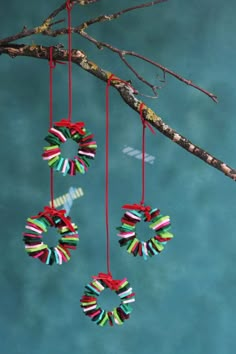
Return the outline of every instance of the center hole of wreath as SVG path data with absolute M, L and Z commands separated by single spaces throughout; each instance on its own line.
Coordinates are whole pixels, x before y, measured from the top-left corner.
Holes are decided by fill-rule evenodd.
M 108 311 L 112 311 L 114 308 L 119 306 L 120 302 L 121 302 L 119 297 L 115 292 L 108 288 L 104 290 L 103 290 L 99 296 L 98 301 L 97 301 L 100 307 L 105 310 Z
M 57 232 L 57 228 L 55 227 L 51 227 L 49 226 L 46 233 L 45 231 L 43 234 L 43 242 L 49 246 L 47 247 L 53 247 L 57 246 L 59 238 L 60 238 L 60 234 Z
M 78 152 L 79 145 L 74 141 L 71 139 L 66 139 L 68 140 L 64 143 L 62 143 L 60 147 L 61 151 L 61 156 L 65 158 L 72 159 L 74 159 L 74 156 L 77 156 Z
M 148 226 L 152 223 L 150 222 L 146 222 L 143 220 L 142 220 L 136 224 L 136 237 L 141 241 L 146 241 L 152 237 L 155 236 L 155 231 L 154 231 Z

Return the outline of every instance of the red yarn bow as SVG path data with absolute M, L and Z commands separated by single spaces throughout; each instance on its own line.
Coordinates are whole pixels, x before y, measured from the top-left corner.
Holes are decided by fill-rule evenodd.
M 64 215 L 66 212 L 66 210 L 59 210 L 46 206 L 45 207 L 43 212 L 38 213 L 38 215 L 32 217 L 33 219 L 36 218 L 42 217 L 46 215 L 51 216 L 58 216 L 64 223 L 69 229 L 71 231 L 75 231 L 75 230 L 70 221 L 69 218 Z
M 144 213 L 147 220 L 148 221 L 152 220 L 151 219 L 151 213 L 150 215 L 151 207 L 149 206 L 144 206 L 140 204 L 127 204 L 122 207 L 122 208 L 126 209 L 142 211 Z
M 69 121 L 65 119 L 63 119 L 60 121 L 55 123 L 54 122 L 55 126 L 66 127 L 70 129 L 73 129 L 81 135 L 84 135 L 85 133 L 85 131 L 83 129 L 85 125 L 85 123 L 84 122 L 80 122 L 72 123 Z
M 100 273 L 96 276 L 92 276 L 93 279 L 98 280 L 102 280 L 107 286 L 108 287 L 112 290 L 118 291 L 122 282 L 122 280 L 114 280 L 112 277 L 111 273 L 108 274 L 104 273 Z

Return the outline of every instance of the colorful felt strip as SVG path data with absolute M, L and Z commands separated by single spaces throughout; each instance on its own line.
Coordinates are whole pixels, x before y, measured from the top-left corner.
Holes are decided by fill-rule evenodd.
M 160 214 L 160 210 L 156 208 L 151 209 L 150 207 L 142 207 L 142 209 L 148 208 L 150 209 L 149 216 L 150 214 L 149 221 L 147 220 L 147 216 L 144 211 L 140 210 L 127 210 L 121 219 L 121 226 L 117 227 L 119 231 L 118 235 L 120 239 L 119 242 L 121 247 L 125 247 L 128 253 L 136 257 L 137 256 L 143 257 L 144 260 L 147 260 L 148 258 L 158 254 L 163 250 L 166 243 L 173 238 L 173 234 L 169 232 L 171 225 L 169 216 L 164 216 Z M 148 222 L 150 223 L 149 228 L 155 231 L 155 235 L 147 241 L 140 241 L 137 236 L 136 229 L 136 224 L 141 221 Z

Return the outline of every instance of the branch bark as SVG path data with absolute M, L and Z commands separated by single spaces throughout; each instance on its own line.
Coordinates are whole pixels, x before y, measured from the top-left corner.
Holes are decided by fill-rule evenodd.
M 209 165 L 217 169 L 224 174 L 234 180 L 236 180 L 236 170 L 232 168 L 225 163 L 199 147 L 177 132 L 165 123 L 152 109 L 145 105 L 143 112 L 143 116 L 153 127 L 190 153 L 199 158 Z M 23 56 L 40 59 L 44 59 L 48 60 L 49 56 L 49 47 L 38 45 L 10 44 L 8 45 L 0 45 L 0 54 L 6 54 L 13 58 L 19 56 Z M 88 58 L 84 52 L 76 49 L 72 50 L 72 61 L 86 71 L 90 73 L 102 81 L 107 82 L 112 73 L 100 67 Z M 132 88 L 124 83 L 114 79 L 111 81 L 111 85 L 117 90 L 124 101 L 135 111 L 139 114 L 140 106 L 142 102 L 135 96 L 139 93 L 133 90 Z M 55 60 L 64 61 L 68 61 L 68 51 L 59 46 L 54 47 L 53 58 Z

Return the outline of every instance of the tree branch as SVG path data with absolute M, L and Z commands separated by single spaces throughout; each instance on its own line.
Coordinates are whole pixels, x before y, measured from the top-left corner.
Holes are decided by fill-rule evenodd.
M 100 49 L 106 48 L 119 55 L 119 56 L 124 63 L 140 81 L 152 89 L 155 98 L 157 94 L 158 85 L 152 84 L 139 74 L 127 60 L 125 56 L 134 56 L 141 60 L 146 62 L 163 71 L 165 77 L 166 73 L 172 76 L 186 84 L 200 91 L 208 96 L 215 102 L 217 102 L 217 96 L 192 82 L 160 64 L 142 55 L 133 51 L 119 49 L 111 45 L 111 44 L 99 41 L 88 34 L 85 31 L 90 25 L 101 22 L 108 21 L 119 18 L 123 14 L 139 9 L 156 5 L 160 3 L 168 1 L 169 0 L 157 0 L 130 7 L 109 15 L 103 15 L 87 21 L 78 26 L 70 29 L 72 33 L 77 33 L 94 44 Z M 62 11 L 66 8 L 66 3 L 64 3 L 55 10 L 43 21 L 42 25 L 29 30 L 24 27 L 22 31 L 19 34 L 0 40 L 0 44 L 6 44 L 25 37 L 36 34 L 41 34 L 54 37 L 68 33 L 68 28 L 64 28 L 55 30 L 51 30 L 52 25 L 63 20 L 60 20 L 53 23 L 52 20 Z M 76 4 L 84 5 L 100 1 L 98 0 L 76 0 L 71 3 Z
M 197 146 L 174 130 L 169 126 L 152 110 L 145 104 L 143 112 L 143 117 L 155 128 L 174 142 L 195 156 L 201 159 L 208 164 L 222 172 L 227 176 L 236 181 L 236 170 L 232 168 L 206 151 Z M 0 46 L 0 54 L 7 54 L 12 57 L 21 56 L 25 56 L 33 58 L 44 59 L 49 59 L 49 47 L 37 45 L 32 46 L 21 44 L 13 44 L 11 45 L 4 45 Z M 101 68 L 96 64 L 88 59 L 85 53 L 82 51 L 74 49 L 72 52 L 72 61 L 86 71 L 97 77 L 99 79 L 106 82 L 112 73 Z M 136 91 L 134 92 L 132 88 L 123 82 L 114 79 L 111 80 L 111 84 L 120 94 L 123 100 L 135 111 L 139 114 L 140 106 L 142 102 L 135 97 Z M 68 61 L 68 51 L 58 46 L 54 47 L 53 60 Z

